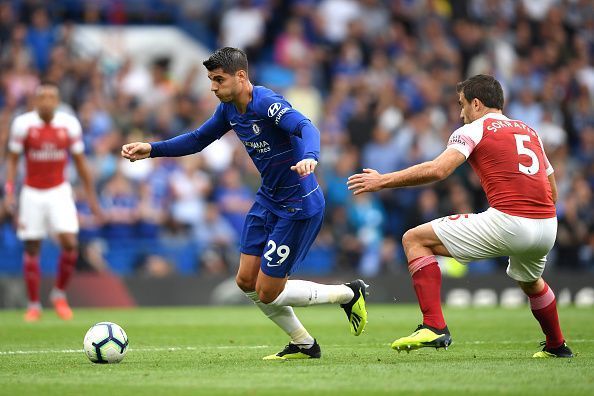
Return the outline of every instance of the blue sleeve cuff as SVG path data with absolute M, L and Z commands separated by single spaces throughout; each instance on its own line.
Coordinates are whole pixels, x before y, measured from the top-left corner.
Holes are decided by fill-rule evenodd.
M 316 127 L 308 120 L 304 120 L 298 125 L 301 137 L 304 143 L 304 152 L 303 159 L 309 158 L 314 160 L 319 161 L 320 149 L 320 133 Z

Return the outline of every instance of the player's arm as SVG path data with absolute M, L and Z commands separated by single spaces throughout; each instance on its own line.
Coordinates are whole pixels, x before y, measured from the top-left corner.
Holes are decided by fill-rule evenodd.
M 4 187 L 4 193 L 5 195 L 4 200 L 5 208 L 8 213 L 14 213 L 15 208 L 16 204 L 15 191 L 15 182 L 18 163 L 20 154 L 15 152 L 9 151 L 7 160 L 6 169 L 6 179 Z
M 362 173 L 350 176 L 347 182 L 348 188 L 356 195 L 367 192 L 371 192 L 378 191 L 382 189 L 415 186 L 425 184 L 442 180 L 449 176 L 456 168 L 466 161 L 466 156 L 456 149 L 449 148 L 433 160 L 412 166 L 403 170 L 385 174 L 381 174 L 372 169 L 364 169 Z
M 129 160 L 134 161 L 147 158 L 162 157 L 178 157 L 193 154 L 201 151 L 214 141 L 222 137 L 229 129 L 228 125 L 224 121 L 220 113 L 220 106 L 213 116 L 197 129 L 164 141 L 155 142 L 151 143 L 137 142 L 127 144 L 122 147 L 121 155 Z
M 291 170 L 296 171 L 301 176 L 305 176 L 313 173 L 318 163 L 320 150 L 320 131 L 307 119 L 300 121 L 295 129 L 297 135 L 302 138 L 304 146 L 304 154 L 301 160 L 291 167 Z
M 91 210 L 97 219 L 102 219 L 103 215 L 99 204 L 95 190 L 93 178 L 90 171 L 84 154 L 81 152 L 79 153 L 73 153 L 72 158 L 78 174 L 82 183 L 89 206 Z
M 558 198 L 558 193 L 555 176 L 554 175 L 554 170 L 548 158 L 544 149 L 544 146 L 540 137 L 538 139 L 543 155 L 545 170 L 550 186 L 552 194 L 551 198 L 552 198 L 553 203 L 556 203 Z
M 5 207 L 8 213 L 13 214 L 16 207 L 16 203 L 15 184 L 17 173 L 19 158 L 24 149 L 24 145 L 23 142 L 27 133 L 26 123 L 23 122 L 23 117 L 17 117 L 12 123 L 10 133 L 8 148 L 8 155 L 6 167 L 6 178 L 4 188 L 5 197 L 4 202 Z
M 262 116 L 270 117 L 278 127 L 290 135 L 302 138 L 304 149 L 303 155 L 295 165 L 291 166 L 291 170 L 295 171 L 301 176 L 306 176 L 314 172 L 319 160 L 320 150 L 320 131 L 312 124 L 310 120 L 301 113 L 293 108 L 287 101 L 278 96 L 271 96 L 262 99 L 258 107 L 262 112 Z M 280 105 L 275 111 L 271 111 L 275 105 Z
M 558 192 L 555 178 L 554 173 L 552 173 L 548 175 L 548 180 L 551 188 L 552 196 L 553 203 L 556 203 L 558 198 Z

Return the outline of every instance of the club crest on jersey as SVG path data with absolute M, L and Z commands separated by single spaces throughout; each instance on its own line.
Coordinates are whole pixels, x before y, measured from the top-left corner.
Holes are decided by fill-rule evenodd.
M 268 111 L 268 115 L 269 117 L 273 117 L 279 110 L 281 107 L 281 103 L 277 102 L 276 102 L 269 106 Z
M 252 126 L 252 129 L 255 135 L 259 135 L 261 133 L 261 129 L 258 125 L 254 123 Z

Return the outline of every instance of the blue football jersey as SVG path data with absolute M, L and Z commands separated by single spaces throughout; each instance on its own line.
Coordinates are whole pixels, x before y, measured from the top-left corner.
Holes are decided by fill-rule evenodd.
M 298 123 L 308 119 L 292 107 L 283 97 L 268 89 L 260 86 L 254 86 L 253 97 L 244 114 L 240 114 L 232 103 L 222 103 L 219 107 L 220 113 L 239 137 L 260 173 L 262 178 L 262 183 L 255 200 L 277 215 L 286 218 L 308 218 L 321 211 L 324 206 L 324 197 L 315 175 L 311 174 L 302 178 L 289 168 L 306 157 L 318 160 L 317 153 L 305 153 L 303 139 L 296 134 Z
M 324 209 L 324 199 L 322 191 L 314 174 L 301 177 L 289 168 L 305 158 L 319 159 L 319 132 L 311 133 L 311 129 L 315 130 L 308 119 L 296 110 L 280 95 L 271 90 L 261 86 L 254 86 L 251 100 L 244 114 L 240 114 L 233 103 L 220 103 L 211 118 L 195 131 L 164 142 L 152 143 L 151 157 L 170 155 L 185 155 L 199 151 L 232 129 L 241 141 L 262 176 L 262 185 L 256 194 L 256 201 L 280 217 L 290 219 L 303 219 L 312 217 Z M 301 131 L 308 131 L 307 135 Z

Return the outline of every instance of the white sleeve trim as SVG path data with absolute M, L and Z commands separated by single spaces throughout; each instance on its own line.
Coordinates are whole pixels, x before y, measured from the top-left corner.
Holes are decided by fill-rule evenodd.
M 482 126 L 482 122 L 473 122 L 473 123 L 462 126 L 452 133 L 448 141 L 447 147 L 456 149 L 464 155 L 468 160 L 468 158 L 476 146 L 481 140 L 483 135 Z
M 8 146 L 10 151 L 11 152 L 19 154 L 23 152 L 24 148 L 24 141 L 26 137 L 27 133 L 27 129 L 23 121 L 24 121 L 23 116 L 17 116 L 13 121 L 11 126 L 9 142 Z

